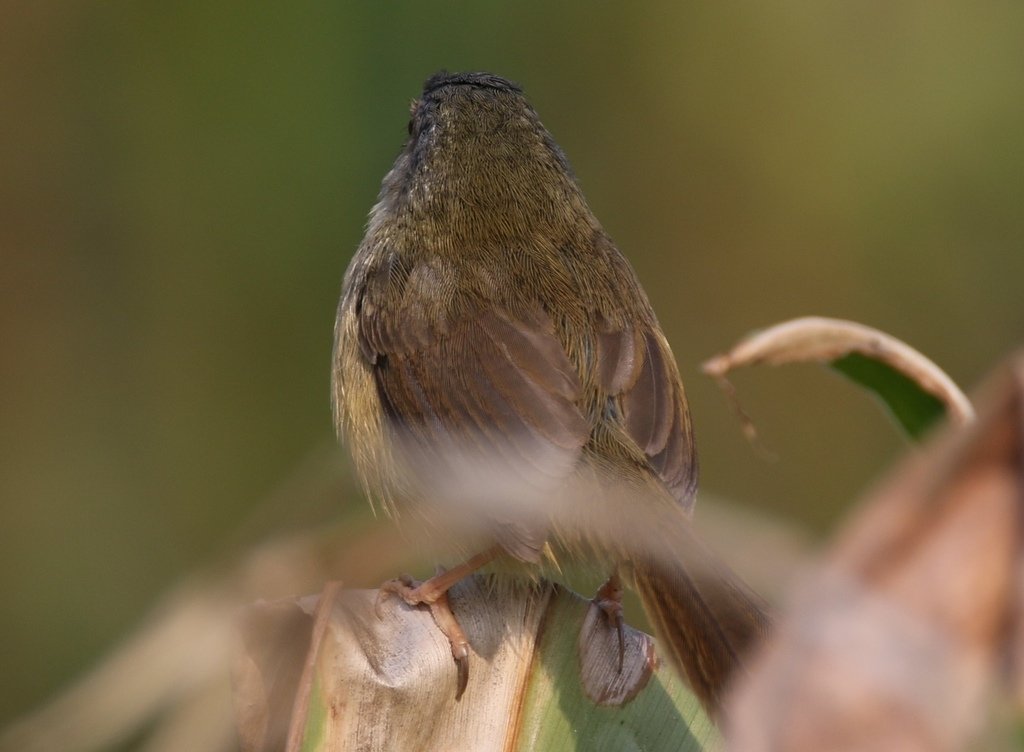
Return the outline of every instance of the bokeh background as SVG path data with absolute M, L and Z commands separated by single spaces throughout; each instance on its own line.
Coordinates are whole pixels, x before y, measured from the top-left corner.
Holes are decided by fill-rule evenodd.
M 0 27 L 0 726 L 41 701 L 129 634 L 166 587 L 278 531 L 330 524 L 373 536 L 387 521 L 374 521 L 349 479 L 346 454 L 333 445 L 328 396 L 332 326 L 339 284 L 383 175 L 403 142 L 409 101 L 435 70 L 490 70 L 520 81 L 572 163 L 596 213 L 638 270 L 679 359 L 697 426 L 704 490 L 822 535 L 907 444 L 867 396 L 816 367 L 738 373 L 734 383 L 776 461 L 766 461 L 746 443 L 728 406 L 698 365 L 751 329 L 804 313 L 852 318 L 885 329 L 926 353 L 969 388 L 1024 336 L 1024 4 L 905 2 L 562 4 L 546 3 L 231 3 L 205 2 L 3 3 Z M 362 587 L 407 561 L 395 543 L 365 547 Z

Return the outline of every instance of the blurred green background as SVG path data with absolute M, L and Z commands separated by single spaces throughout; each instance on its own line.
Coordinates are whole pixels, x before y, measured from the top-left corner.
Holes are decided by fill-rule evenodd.
M 520 81 L 570 159 L 596 213 L 638 270 L 676 352 L 690 395 L 701 451 L 703 489 L 822 532 L 907 445 L 867 396 L 815 367 L 737 374 L 741 399 L 778 461 L 766 463 L 747 445 L 724 399 L 698 365 L 752 328 L 808 313 L 852 318 L 887 330 L 929 354 L 963 386 L 971 386 L 1024 335 L 1024 3 L 951 3 L 909 2 L 554 4 L 545 2 L 425 3 L 4 3 L 0 29 L 0 379 L 0 727 L 81 671 L 132 628 L 164 589 L 197 566 L 217 561 L 238 539 L 237 529 L 275 490 L 281 525 L 368 517 L 354 489 L 313 504 L 295 483 L 314 454 L 345 473 L 346 454 L 332 445 L 328 390 L 332 325 L 340 281 L 380 182 L 404 139 L 408 102 L 434 70 L 490 70 Z

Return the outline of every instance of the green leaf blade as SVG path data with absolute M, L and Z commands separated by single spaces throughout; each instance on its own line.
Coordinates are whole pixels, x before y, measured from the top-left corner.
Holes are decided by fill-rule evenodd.
M 871 392 L 886 406 L 893 417 L 912 439 L 920 442 L 930 429 L 946 416 L 947 410 L 943 402 L 925 390 L 916 382 L 886 363 L 857 352 L 853 352 L 831 361 L 831 368 Z

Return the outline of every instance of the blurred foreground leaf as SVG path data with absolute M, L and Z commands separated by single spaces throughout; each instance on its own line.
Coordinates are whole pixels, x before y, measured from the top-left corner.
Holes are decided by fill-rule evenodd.
M 730 396 L 734 390 L 725 378 L 728 372 L 738 367 L 762 363 L 774 365 L 796 362 L 814 362 L 825 363 L 878 396 L 909 435 L 917 440 L 947 413 L 953 423 L 963 424 L 971 420 L 974 414 L 970 403 L 953 381 L 929 359 L 904 343 L 880 331 L 853 322 L 817 317 L 806 317 L 783 322 L 746 338 L 727 353 L 716 356 L 704 364 L 704 372 L 716 378 Z M 748 432 L 753 430 L 744 416 Z
M 516 586 L 477 576 L 464 581 L 451 591 L 452 604 L 473 646 L 468 687 L 461 700 L 455 700 L 455 669 L 449 646 L 426 611 L 392 600 L 383 605 L 380 616 L 373 609 L 377 591 L 357 590 L 331 595 L 326 612 L 314 597 L 251 607 L 243 632 L 245 648 L 235 668 L 237 718 L 244 752 L 271 750 L 475 750 L 609 750 L 703 750 L 717 747 L 718 734 L 695 698 L 668 667 L 652 669 L 640 647 L 648 643 L 645 635 L 628 628 L 626 665 L 621 675 L 615 666 L 600 677 L 590 672 L 590 693 L 634 698 L 622 706 L 601 706 L 589 699 L 580 676 L 579 635 L 592 612 L 589 602 L 556 585 Z M 296 657 L 307 649 L 312 671 L 300 679 L 295 676 Z M 605 651 L 611 668 L 618 652 Z M 608 683 L 603 689 L 592 686 L 594 681 Z
M 727 736 L 730 749 L 756 752 L 830 750 L 905 750 L 929 752 L 964 749 L 990 714 L 989 692 L 1008 667 L 1014 699 L 1020 707 L 1024 698 L 1024 440 L 1024 355 L 1018 355 L 998 370 L 978 396 L 979 419 L 966 429 L 952 426 L 898 466 L 883 485 L 860 505 L 814 576 L 795 593 L 788 612 L 731 703 Z
M 267 663 L 258 657 L 260 643 L 283 651 L 282 640 L 292 639 L 292 653 L 279 652 L 280 668 L 264 673 L 263 689 L 250 698 L 248 733 L 281 739 L 283 748 L 290 716 L 269 718 L 269 707 L 287 707 L 294 697 L 310 642 L 312 617 L 292 600 L 278 602 L 281 612 L 267 604 L 255 610 L 246 606 L 258 598 L 273 599 L 311 590 L 342 572 L 355 582 L 374 582 L 413 563 L 395 556 L 407 549 L 393 525 L 361 526 L 349 519 L 346 524 L 276 536 L 180 583 L 159 598 L 152 614 L 94 667 L 39 708 L 0 731 L 0 752 L 94 752 L 115 748 L 127 738 L 136 737 L 139 752 L 238 752 L 239 698 L 227 681 L 229 657 L 236 652 L 240 612 L 243 616 L 244 658 L 264 667 Z M 768 590 L 806 561 L 808 541 L 788 525 L 750 510 L 704 499 L 702 521 L 710 541 L 737 548 L 736 569 L 753 584 Z M 344 492 L 333 485 L 303 464 L 298 473 L 313 489 L 283 493 L 256 527 L 286 527 L 287 514 L 295 514 L 296 501 L 315 492 L 335 504 Z M 277 723 L 268 732 L 262 723 Z

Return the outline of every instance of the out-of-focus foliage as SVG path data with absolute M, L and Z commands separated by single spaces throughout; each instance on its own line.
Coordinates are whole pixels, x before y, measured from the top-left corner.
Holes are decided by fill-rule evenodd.
M 810 313 L 864 320 L 913 343 L 967 386 L 1024 333 L 1021 175 L 1024 171 L 1023 6 L 1009 1 L 956 7 L 909 3 L 681 4 L 456 3 L 441 9 L 418 3 L 6 4 L 0 38 L 0 170 L 0 631 L 0 724 L 39 701 L 132 627 L 169 581 L 236 542 L 233 532 L 267 496 L 284 494 L 294 513 L 253 524 L 254 533 L 347 514 L 363 524 L 368 513 L 356 490 L 326 497 L 300 482 L 277 488 L 331 434 L 327 393 L 331 331 L 339 282 L 383 175 L 404 137 L 407 102 L 437 68 L 492 70 L 520 81 L 573 163 L 596 212 L 638 270 L 675 349 L 692 404 L 701 448 L 704 487 L 822 529 L 900 446 L 881 416 L 809 370 L 788 369 L 736 380 L 779 463 L 765 464 L 750 452 L 715 388 L 698 374 L 698 363 L 755 324 Z M 403 550 L 367 548 L 364 586 L 392 573 Z
M 817 567 L 794 591 L 772 637 L 750 663 L 750 673 L 740 681 L 726 713 L 729 748 L 753 752 L 829 750 L 912 750 L 919 752 L 1007 748 L 1007 726 L 992 709 L 1015 704 L 1019 714 L 1024 627 L 1019 596 L 1024 537 L 1020 536 L 1024 494 L 1024 357 L 1018 352 L 997 368 L 976 395 L 979 416 L 971 425 L 935 434 L 922 450 L 903 459 L 872 494 L 863 500 Z

